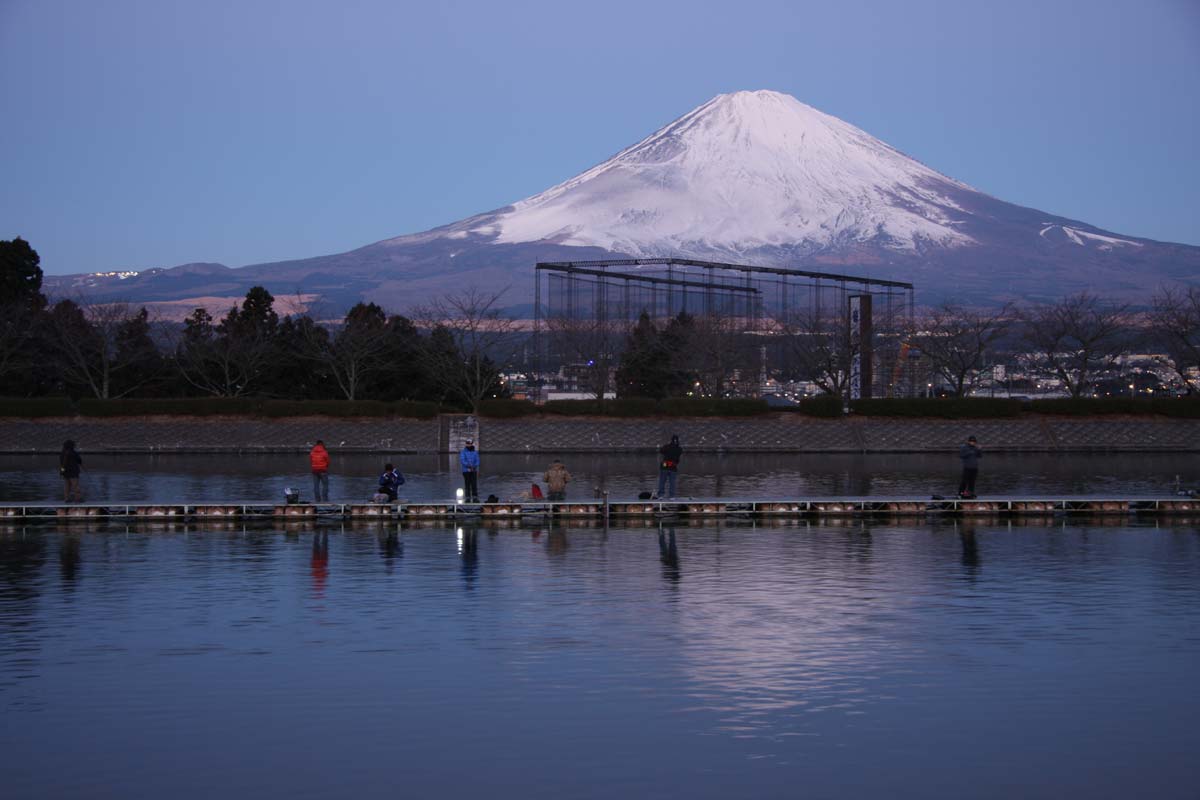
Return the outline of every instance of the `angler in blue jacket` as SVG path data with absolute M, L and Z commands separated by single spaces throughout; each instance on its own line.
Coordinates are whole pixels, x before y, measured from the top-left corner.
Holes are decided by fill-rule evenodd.
M 476 450 L 472 439 L 467 439 L 459 455 L 463 475 L 465 500 L 469 502 L 478 502 L 478 488 L 477 481 L 480 462 L 479 454 Z
M 384 464 L 384 470 L 379 479 L 377 492 L 380 494 L 386 495 L 390 502 L 396 502 L 398 494 L 398 488 L 406 482 L 401 472 L 390 463 Z

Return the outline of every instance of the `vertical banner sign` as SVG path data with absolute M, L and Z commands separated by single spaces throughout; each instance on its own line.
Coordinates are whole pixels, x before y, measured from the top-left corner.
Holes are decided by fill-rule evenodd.
M 849 328 L 849 343 L 851 354 L 849 389 L 850 400 L 869 399 L 872 395 L 872 295 L 864 294 L 848 296 L 849 308 L 848 320 Z

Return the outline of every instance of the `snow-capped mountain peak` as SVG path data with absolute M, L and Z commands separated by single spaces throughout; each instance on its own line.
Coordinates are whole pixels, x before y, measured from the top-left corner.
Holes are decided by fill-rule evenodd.
M 546 241 L 575 246 L 593 246 L 633 255 L 738 256 L 764 248 L 785 247 L 793 251 L 817 253 L 830 247 L 872 242 L 896 251 L 912 251 L 926 244 L 953 246 L 971 243 L 971 238 L 955 227 L 961 214 L 952 194 L 970 188 L 926 167 L 852 125 L 816 110 L 788 95 L 771 91 L 741 91 L 716 97 L 596 167 L 510 207 L 474 220 L 473 234 L 494 235 L 499 243 Z
M 344 253 L 230 269 L 215 265 L 144 271 L 136 275 L 47 276 L 46 293 L 67 296 L 85 286 L 92 297 L 129 301 L 168 301 L 171 309 L 232 305 L 253 285 L 267 286 L 278 295 L 301 295 L 348 307 L 363 299 L 401 309 L 467 285 L 501 293 L 525 314 L 535 299 L 533 265 L 538 262 L 650 256 L 738 262 L 909 281 L 918 285 L 922 303 L 950 299 L 988 304 L 1002 299 L 1049 300 L 1083 290 L 1144 301 L 1149 288 L 1172 281 L 1200 282 L 1200 247 L 1158 242 L 1117 233 L 987 195 L 939 173 L 847 123 L 774 91 L 721 94 L 594 168 L 521 202 L 428 230 L 379 241 Z

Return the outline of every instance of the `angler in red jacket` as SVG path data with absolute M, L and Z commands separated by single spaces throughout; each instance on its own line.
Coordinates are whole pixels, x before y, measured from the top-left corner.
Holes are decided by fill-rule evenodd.
M 310 461 L 313 483 L 314 502 L 328 502 L 328 481 L 329 455 L 322 440 L 318 440 L 310 452 Z

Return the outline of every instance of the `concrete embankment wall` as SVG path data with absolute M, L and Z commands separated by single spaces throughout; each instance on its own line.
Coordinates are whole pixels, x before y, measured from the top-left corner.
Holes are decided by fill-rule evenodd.
M 1014 419 L 946 420 L 865 417 L 830 420 L 782 413 L 750 418 L 658 418 L 636 419 L 545 417 L 478 420 L 480 450 L 487 452 L 632 452 L 653 450 L 675 433 L 689 452 L 943 452 L 973 433 L 988 451 L 1039 452 L 1093 452 L 1097 451 L 1200 452 L 1200 421 L 1147 416 L 1062 417 L 1027 415 Z M 65 439 L 73 439 L 89 453 L 305 452 L 318 437 L 334 450 L 396 453 L 447 452 L 453 422 L 463 418 L 447 415 L 427 420 L 316 417 L 272 419 L 246 417 L 14 418 L 0 418 L 0 453 L 57 453 Z

